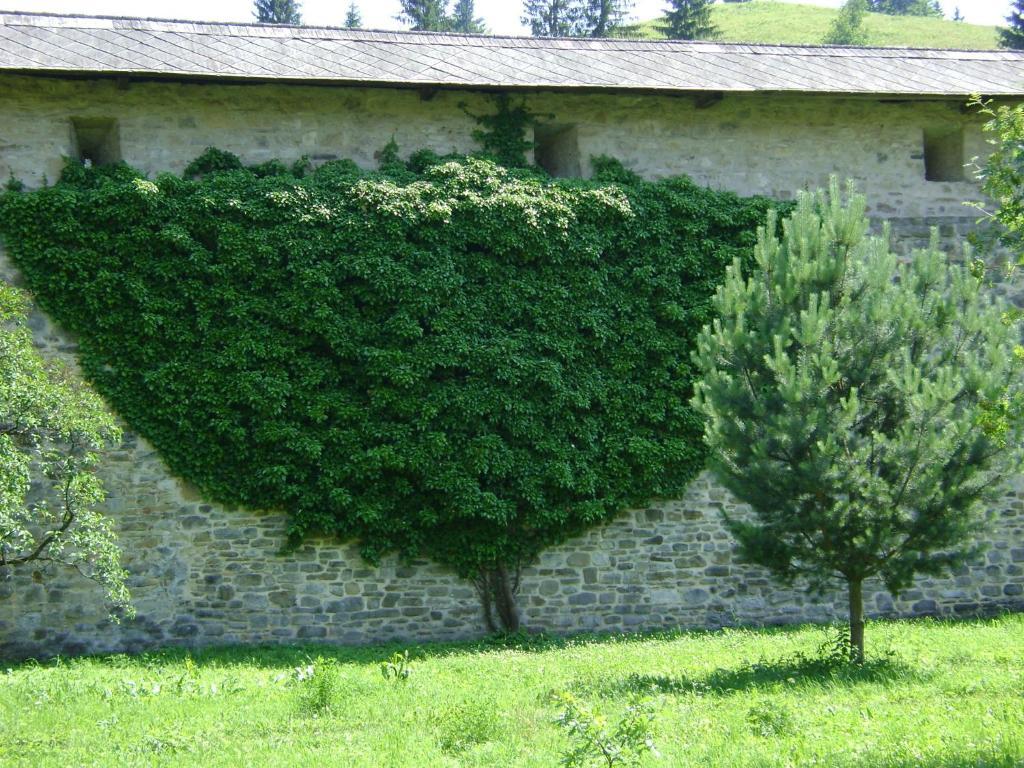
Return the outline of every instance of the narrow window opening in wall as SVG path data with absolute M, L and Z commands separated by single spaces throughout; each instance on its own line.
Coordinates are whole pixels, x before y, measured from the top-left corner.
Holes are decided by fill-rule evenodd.
M 71 118 L 74 155 L 81 161 L 87 161 L 96 166 L 113 164 L 121 161 L 121 156 L 118 125 L 116 120 L 111 118 Z
M 964 136 L 963 129 L 958 127 L 942 127 L 940 128 L 925 128 L 924 133 L 924 147 L 925 175 L 927 181 L 950 182 L 965 180 Z
M 534 134 L 535 142 L 535 156 L 536 164 L 548 172 L 551 176 L 563 178 L 579 177 L 581 173 L 580 155 L 577 128 L 573 126 L 545 124 L 536 126 Z

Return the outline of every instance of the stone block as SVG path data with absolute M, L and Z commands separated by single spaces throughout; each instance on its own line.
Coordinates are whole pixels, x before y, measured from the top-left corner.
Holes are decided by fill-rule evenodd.
M 708 600 L 711 594 L 705 589 L 698 588 L 683 590 L 681 594 L 682 604 L 685 606 L 693 606 L 702 604 Z
M 275 606 L 281 608 L 292 607 L 295 603 L 295 593 L 290 591 L 279 590 L 268 593 L 267 597 L 270 603 Z

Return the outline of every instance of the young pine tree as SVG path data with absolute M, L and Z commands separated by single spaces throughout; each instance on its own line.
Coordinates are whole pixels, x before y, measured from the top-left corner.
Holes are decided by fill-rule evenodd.
M 255 16 L 258 23 L 265 24 L 278 24 L 301 25 L 300 4 L 294 0 L 255 0 L 254 5 Z
M 1020 466 L 1022 361 L 1018 329 L 1003 320 L 1003 309 L 987 290 L 976 267 L 953 266 L 934 244 L 903 263 L 889 251 L 888 236 L 868 237 L 864 198 L 852 194 L 845 205 L 835 181 L 829 194 L 803 194 L 779 234 L 774 214 L 758 235 L 754 267 L 747 275 L 734 263 L 713 301 L 720 318 L 700 333 L 695 361 L 702 374 L 693 403 L 707 418 L 705 433 L 714 474 L 735 496 L 752 507 L 753 517 L 729 516 L 726 521 L 744 560 L 761 565 L 786 582 L 801 578 L 818 590 L 841 579 L 848 587 L 851 656 L 864 660 L 864 580 L 876 577 L 895 595 L 909 587 L 917 574 L 938 574 L 967 560 L 975 551 L 970 541 L 984 521 L 984 504 L 998 494 L 1001 480 Z
M 665 22 L 658 27 L 669 39 L 684 40 L 711 40 L 719 36 L 720 32 L 711 17 L 713 0 L 669 0 L 670 6 L 665 12 Z
M 359 29 L 362 25 L 361 13 L 358 5 L 355 2 L 351 2 L 348 8 L 345 21 L 345 27 L 351 29 Z
M 448 31 L 450 22 L 447 13 L 447 0 L 400 0 L 401 12 L 396 18 L 404 23 L 409 24 L 413 31 Z
M 832 24 L 829 32 L 823 41 L 824 45 L 858 46 L 865 46 L 868 40 L 866 31 L 863 26 L 864 18 L 868 11 L 868 5 L 867 0 L 847 0 L 840 9 Z
M 449 31 L 470 35 L 482 34 L 486 33 L 486 26 L 483 19 L 475 16 L 475 7 L 474 0 L 457 0 L 449 22 Z
M 1024 0 L 1014 0 L 1010 14 L 1006 19 L 1008 26 L 1000 29 L 1000 47 L 1024 51 Z

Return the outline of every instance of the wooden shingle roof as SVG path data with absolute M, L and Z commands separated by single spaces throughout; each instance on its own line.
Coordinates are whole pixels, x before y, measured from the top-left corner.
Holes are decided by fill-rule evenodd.
M 1024 96 L 1024 53 L 1012 51 L 969 51 L 730 44 L 700 42 L 501 37 L 177 21 L 0 12 L 0 72 L 214 79 L 226 81 L 281 81 L 466 88 L 626 90 L 666 92 L 792 92 L 926 96 L 963 96 L 974 93 L 996 96 Z

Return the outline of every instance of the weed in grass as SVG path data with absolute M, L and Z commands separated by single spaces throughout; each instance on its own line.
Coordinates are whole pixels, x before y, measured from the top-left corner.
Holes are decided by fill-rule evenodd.
M 1019 747 L 1008 753 L 1002 745 L 995 744 L 981 746 L 952 754 L 941 754 L 927 753 L 900 745 L 894 745 L 882 753 L 869 753 L 860 760 L 849 764 L 855 768 L 1020 768 L 1024 763 L 1020 758 L 1020 751 Z
M 795 720 L 791 711 L 785 704 L 763 701 L 750 708 L 747 714 L 747 721 L 751 726 L 755 734 L 766 738 L 776 736 L 782 736 L 789 735 L 795 732 Z
M 496 740 L 499 736 L 501 731 L 496 702 L 490 700 L 485 701 L 465 702 L 444 707 L 433 717 L 435 737 L 439 746 L 444 752 L 455 753 L 462 752 L 474 746 Z
M 141 683 L 134 680 L 123 680 L 121 686 L 121 693 L 130 698 L 138 698 L 150 696 L 156 696 L 160 694 L 162 690 L 162 685 L 158 682 L 143 681 Z
M 633 697 L 616 725 L 612 727 L 605 716 L 597 713 L 570 693 L 562 693 L 556 699 L 565 708 L 557 722 L 566 730 L 572 742 L 571 747 L 562 755 L 562 765 L 566 768 L 586 768 L 593 766 L 612 768 L 638 766 L 642 757 L 647 753 L 657 754 L 653 738 L 654 705 L 651 701 Z
M 179 695 L 191 694 L 197 692 L 200 688 L 200 679 L 198 666 L 188 653 L 183 660 L 183 672 L 178 678 L 176 686 Z
M 819 662 L 824 669 L 830 669 L 842 667 L 854 661 L 856 657 L 848 635 L 843 627 L 837 626 L 828 626 L 823 628 L 824 638 L 819 646 L 817 655 L 813 660 Z
M 310 716 L 318 716 L 329 712 L 335 704 L 339 690 L 338 671 L 336 661 L 319 656 L 306 666 L 296 668 L 296 681 L 299 686 L 299 707 L 302 712 Z
M 381 663 L 381 673 L 385 680 L 404 683 L 409 679 L 411 672 L 411 666 L 409 658 L 409 653 L 407 650 L 401 653 L 394 653 L 391 658 Z
M 808 655 L 798 652 L 791 657 L 791 662 L 800 664 L 809 671 L 817 669 L 824 673 L 837 670 L 844 670 L 869 663 L 868 658 L 858 662 L 848 634 L 848 629 L 843 625 L 825 625 L 821 630 L 823 637 L 818 647 L 816 654 Z M 890 648 L 879 650 L 875 648 L 870 658 L 871 666 L 878 667 L 898 663 L 896 652 Z
M 682 677 L 677 677 L 665 674 L 648 674 L 632 673 L 619 680 L 599 680 L 595 682 L 575 682 L 570 687 L 575 694 L 596 696 L 603 698 L 614 698 L 622 696 L 636 696 L 666 694 L 671 695 L 683 695 L 703 692 L 699 682 Z
M 140 753 L 161 754 L 175 754 L 184 751 L 188 751 L 188 744 L 181 739 L 169 736 L 156 736 L 148 733 L 136 746 L 135 751 Z
M 0 752 L 0 757 L 27 757 L 33 754 L 45 754 L 49 751 L 67 747 L 67 739 L 55 736 L 25 738 L 16 736 L 7 738 L 5 733 L 5 741 Z

